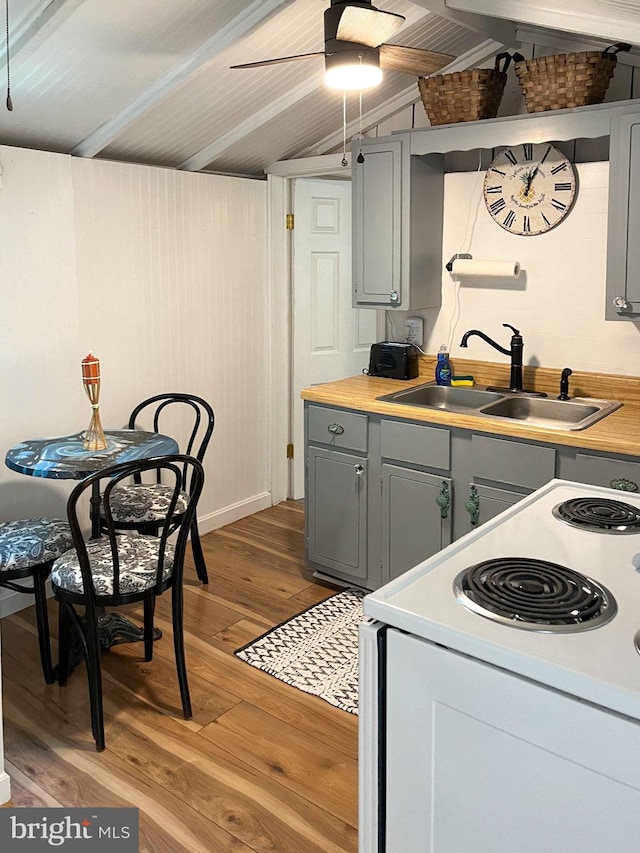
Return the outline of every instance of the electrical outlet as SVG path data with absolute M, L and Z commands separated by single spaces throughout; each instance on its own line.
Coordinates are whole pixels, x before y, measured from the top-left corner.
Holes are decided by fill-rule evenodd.
M 423 320 L 417 316 L 412 318 L 407 318 L 404 323 L 405 341 L 408 343 L 413 344 L 421 348 L 423 344 Z

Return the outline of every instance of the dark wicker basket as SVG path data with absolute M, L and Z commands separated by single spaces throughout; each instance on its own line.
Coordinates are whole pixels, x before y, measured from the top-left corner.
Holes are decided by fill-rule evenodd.
M 511 60 L 510 53 L 501 53 L 496 58 L 494 69 L 471 69 L 460 72 L 419 78 L 418 83 L 421 99 L 432 126 L 491 118 L 495 118 L 502 98 L 507 78 L 506 70 Z M 502 61 L 503 67 L 499 68 Z
M 604 52 L 592 51 L 547 56 L 530 60 L 516 61 L 514 67 L 523 92 L 526 108 L 528 113 L 584 106 L 602 103 L 615 69 L 617 52 L 630 49 L 630 45 L 618 44 L 607 48 Z

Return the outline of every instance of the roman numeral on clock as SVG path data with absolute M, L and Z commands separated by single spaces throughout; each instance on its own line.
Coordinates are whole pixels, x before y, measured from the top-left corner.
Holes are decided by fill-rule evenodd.
M 502 185 L 496 185 L 494 186 L 490 186 L 486 187 L 486 193 L 501 193 L 503 188 Z
M 544 163 L 551 150 L 551 146 L 549 146 L 546 151 L 540 162 L 541 166 Z
M 511 228 L 516 218 L 516 216 L 513 210 L 509 210 L 504 220 L 504 224 L 507 228 Z
M 522 145 L 523 151 L 523 157 L 525 161 L 531 161 L 533 158 L 533 143 L 527 143 Z
M 531 230 L 530 225 L 530 220 L 529 216 L 525 215 L 524 217 L 523 228 L 523 233 L 530 233 Z
M 554 198 L 554 199 L 551 200 L 551 206 L 560 211 L 564 211 L 567 209 L 567 205 L 558 200 Z
M 562 162 L 557 166 L 551 169 L 551 174 L 555 175 L 562 171 L 566 170 L 567 166 L 567 162 Z
M 502 211 L 506 207 L 506 203 L 503 197 L 493 202 L 490 206 L 490 211 L 495 215 Z
M 544 213 L 541 213 L 541 216 L 548 228 L 549 227 L 550 228 L 551 227 L 551 223 L 547 218 Z
M 513 164 L 511 165 L 516 165 L 518 161 L 517 160 L 511 149 L 506 149 L 503 153 L 506 158 Z
M 555 183 L 554 187 L 555 191 L 571 191 L 572 186 L 571 182 L 561 182 L 559 183 Z
M 505 172 L 498 169 L 494 167 L 493 167 L 489 170 L 496 173 L 503 177 L 507 174 Z

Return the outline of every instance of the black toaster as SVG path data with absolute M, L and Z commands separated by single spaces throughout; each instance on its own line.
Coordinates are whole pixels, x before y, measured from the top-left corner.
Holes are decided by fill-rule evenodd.
M 371 346 L 368 375 L 396 379 L 412 379 L 417 377 L 419 373 L 418 362 L 418 349 L 410 344 L 385 341 L 376 343 Z

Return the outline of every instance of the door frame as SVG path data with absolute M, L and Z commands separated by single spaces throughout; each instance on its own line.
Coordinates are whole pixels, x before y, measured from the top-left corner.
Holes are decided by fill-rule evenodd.
M 339 153 L 277 162 L 266 168 L 268 190 L 267 197 L 268 292 L 270 309 L 269 356 L 270 411 L 267 416 L 270 439 L 270 476 L 272 504 L 276 504 L 290 497 L 291 466 L 286 453 L 287 445 L 291 442 L 292 430 L 291 415 L 293 402 L 291 396 L 292 350 L 292 294 L 293 280 L 291 232 L 286 229 L 286 215 L 292 211 L 293 181 L 297 178 L 334 178 L 351 179 L 351 153 L 346 154 L 347 166 L 342 166 L 343 154 Z

